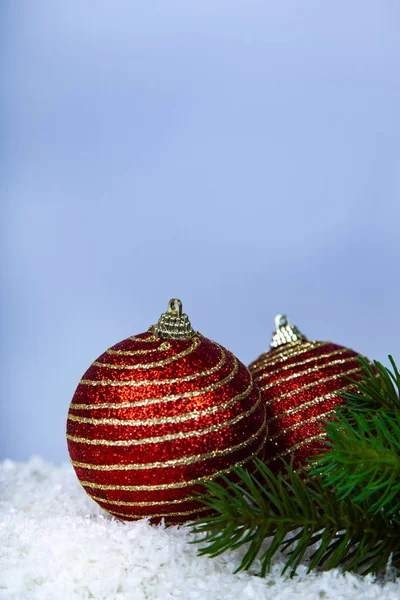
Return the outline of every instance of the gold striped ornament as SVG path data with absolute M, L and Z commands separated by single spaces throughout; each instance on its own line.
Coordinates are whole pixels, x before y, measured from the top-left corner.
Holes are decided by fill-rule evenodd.
M 266 444 L 265 461 L 274 472 L 280 471 L 283 465 L 282 461 L 288 462 L 293 458 L 294 466 L 305 466 L 309 457 L 322 451 L 324 447 L 323 440 L 325 435 L 321 427 L 324 421 L 332 417 L 335 406 L 342 401 L 337 393 L 355 388 L 349 379 L 356 380 L 360 377 L 362 369 L 358 359 L 359 354 L 352 350 L 330 342 L 309 341 L 289 320 L 287 316 L 278 314 L 275 319 L 276 328 L 273 334 L 269 352 L 264 353 L 249 366 L 255 382 L 261 390 L 267 411 L 267 421 L 269 428 L 269 436 Z
M 154 522 L 164 519 L 167 524 L 180 523 L 194 519 L 208 511 L 194 496 L 202 489 L 200 483 L 228 474 L 235 465 L 251 466 L 254 457 L 263 458 L 267 430 L 265 408 L 259 389 L 255 386 L 249 371 L 231 352 L 193 330 L 179 300 L 173 299 L 157 324 L 144 333 L 129 338 L 110 348 L 95 361 L 82 377 L 70 405 L 67 423 L 67 441 L 72 464 L 84 489 L 100 506 L 120 520 L 133 520 L 148 517 Z

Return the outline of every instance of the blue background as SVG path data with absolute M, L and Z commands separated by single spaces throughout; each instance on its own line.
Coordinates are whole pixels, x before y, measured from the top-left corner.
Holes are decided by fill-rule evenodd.
M 388 352 L 400 359 L 399 293 L 400 141 L 400 4 L 393 0 L 278 1 L 165 0 L 155 1 L 2 1 L 0 9 L 2 55 L 2 182 L 4 317 L 0 456 L 24 460 L 34 453 L 56 462 L 66 460 L 65 419 L 71 397 L 82 373 L 107 347 L 154 324 L 172 296 L 181 298 L 195 328 L 233 351 L 246 364 L 268 347 L 275 314 L 284 311 L 312 339 L 331 340 L 386 362 Z

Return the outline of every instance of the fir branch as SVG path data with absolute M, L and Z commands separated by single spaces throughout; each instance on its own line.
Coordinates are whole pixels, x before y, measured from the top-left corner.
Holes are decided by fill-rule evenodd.
M 324 566 L 329 569 L 342 565 L 347 570 L 360 568 L 363 573 L 376 572 L 385 566 L 391 555 L 394 565 L 400 566 L 400 524 L 383 513 L 372 514 L 363 503 L 353 504 L 347 498 L 342 501 L 328 488 L 323 487 L 318 479 L 304 471 L 300 474 L 294 472 L 290 465 L 282 475 L 275 476 L 262 461 L 257 461 L 255 476 L 242 468 L 234 468 L 237 484 L 224 476 L 222 482 L 210 482 L 205 484 L 207 492 L 199 497 L 203 504 L 213 509 L 214 516 L 205 517 L 192 525 L 192 532 L 206 536 L 194 542 L 204 544 L 199 553 L 214 557 L 228 550 L 234 550 L 248 543 L 247 548 L 238 571 L 250 567 L 258 555 L 266 538 L 271 538 L 269 547 L 261 552 L 261 576 L 265 575 L 270 568 L 272 558 L 278 550 L 289 552 L 283 572 L 289 571 L 294 573 L 310 548 L 319 542 L 319 546 L 310 557 L 309 571 L 318 566 Z
M 326 424 L 328 452 L 313 460 L 313 473 L 321 476 L 326 486 L 332 486 L 341 499 L 351 496 L 352 502 L 370 501 L 369 509 L 373 513 L 385 508 L 392 515 L 400 509 L 400 419 L 384 413 L 370 416 L 349 411 L 345 414 L 341 413 L 337 421 Z
M 360 356 L 359 361 L 363 369 L 363 375 L 360 380 L 349 379 L 354 385 L 354 391 L 338 392 L 338 395 L 343 399 L 345 407 L 365 412 L 377 411 L 392 412 L 400 412 L 400 374 L 393 357 L 389 355 L 389 359 L 393 370 L 393 372 L 378 361 L 374 361 L 373 365 L 364 357 Z
M 376 512 L 384 510 L 392 516 L 400 511 L 400 403 L 399 399 L 400 375 L 393 358 L 389 356 L 393 369 L 393 373 L 376 360 L 374 364 L 376 372 L 365 358 L 360 359 L 364 369 L 364 375 L 361 380 L 355 383 L 356 391 L 343 394 L 343 404 L 337 408 L 334 420 L 325 424 L 327 435 L 325 442 L 328 451 L 317 457 L 312 458 L 312 473 L 320 476 L 326 486 L 332 486 L 340 499 L 351 498 L 352 502 L 368 502 L 369 511 Z

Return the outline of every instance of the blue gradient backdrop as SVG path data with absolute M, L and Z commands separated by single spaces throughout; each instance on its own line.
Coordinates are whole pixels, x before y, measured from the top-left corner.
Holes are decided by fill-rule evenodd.
M 108 346 L 155 323 L 171 296 L 181 298 L 195 328 L 231 349 L 247 364 L 268 346 L 275 313 L 285 311 L 310 338 L 336 341 L 384 362 L 389 351 L 400 359 L 399 293 L 400 143 L 400 5 L 396 0 L 275 1 L 168 0 L 152 1 L 2 1 L 1 6 L 2 149 L 1 184 L 3 231 L 3 334 L 0 456 L 24 460 L 34 453 L 56 462 L 66 460 L 65 416 L 78 380 L 92 361 Z

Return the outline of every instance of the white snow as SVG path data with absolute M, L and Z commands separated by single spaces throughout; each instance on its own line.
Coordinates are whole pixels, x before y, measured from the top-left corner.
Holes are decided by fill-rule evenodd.
M 214 559 L 197 556 L 197 546 L 189 544 L 192 537 L 187 529 L 174 527 L 169 528 L 150 526 L 147 522 L 121 523 L 107 515 L 83 491 L 70 465 L 56 467 L 36 457 L 25 464 L 7 460 L 0 464 L 0 599 L 13 600 L 103 599 L 128 600 L 222 600 L 226 599 L 253 600 L 321 600 L 339 599 L 344 600 L 400 600 L 400 580 L 375 583 L 373 577 L 364 578 L 351 574 L 343 574 L 337 570 L 306 575 L 306 566 L 302 566 L 295 578 L 281 577 L 282 563 L 277 556 L 270 574 L 264 579 L 256 576 L 257 566 L 249 573 L 232 574 L 240 561 L 240 556 L 233 552 Z

